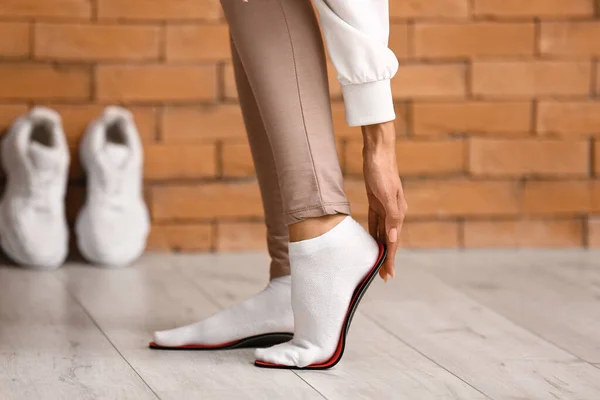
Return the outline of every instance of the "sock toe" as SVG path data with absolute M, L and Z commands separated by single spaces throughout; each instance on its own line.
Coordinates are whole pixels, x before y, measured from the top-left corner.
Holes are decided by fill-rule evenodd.
M 153 341 L 160 346 L 169 347 L 175 347 L 182 346 L 188 344 L 189 338 L 186 334 L 186 327 L 169 330 L 159 331 L 154 332 Z
M 155 331 L 153 335 L 153 342 L 161 346 L 165 346 L 167 341 L 166 338 L 165 331 Z
M 286 343 L 268 348 L 266 349 L 257 349 L 255 353 L 256 360 L 281 365 L 290 366 L 294 366 L 302 368 L 306 367 L 317 362 L 318 357 L 320 353 L 320 349 L 310 345 L 306 346 L 302 345 L 287 343 Z
M 299 366 L 299 355 L 297 347 L 286 343 L 265 349 L 256 349 L 255 355 L 257 360 L 281 365 L 292 366 Z
M 170 334 L 168 333 L 172 331 L 156 331 L 153 336 L 153 340 L 157 345 L 162 346 L 168 346 L 166 347 L 174 346 L 172 338 Z

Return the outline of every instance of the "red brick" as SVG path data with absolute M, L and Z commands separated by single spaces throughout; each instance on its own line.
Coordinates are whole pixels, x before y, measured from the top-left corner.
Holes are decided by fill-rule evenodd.
M 591 67 L 589 62 L 547 61 L 500 61 L 496 62 L 473 62 L 472 79 L 472 89 L 474 94 L 480 96 L 533 96 L 556 95 L 589 95 L 591 80 Z
M 518 192 L 517 185 L 513 182 L 474 182 L 463 180 L 450 180 L 448 181 L 432 181 L 408 183 L 405 188 L 408 203 L 410 208 L 410 215 L 417 216 L 421 215 L 450 216 L 510 215 L 518 213 Z
M 343 103 L 335 102 L 337 103 L 332 103 L 332 111 L 334 131 L 337 138 L 351 138 L 358 139 L 362 138 L 361 127 L 349 127 L 346 121 L 345 107 Z
M 233 143 L 223 143 L 222 148 L 222 155 L 223 175 L 226 177 L 248 177 L 256 175 L 250 148 L 247 142 L 237 142 Z
M 402 176 L 430 176 L 449 175 L 463 173 L 465 169 L 465 146 L 463 141 L 459 140 L 437 141 L 407 141 L 401 140 L 397 142 L 396 150 L 399 173 Z M 345 149 L 345 165 L 348 173 L 362 175 L 363 161 L 362 153 L 363 145 L 362 141 L 353 141 L 347 143 Z
M 450 18 L 466 18 L 469 13 L 469 5 L 468 0 L 405 0 L 401 1 L 393 0 L 390 3 L 390 13 L 392 18 L 404 18 L 408 19 L 417 18 L 435 17 Z
M 237 100 L 238 98 L 237 88 L 236 86 L 233 65 L 231 64 L 225 64 L 223 73 L 224 77 L 224 89 L 223 87 L 224 93 L 224 97 L 229 100 Z M 331 85 L 331 78 L 330 83 Z
M 219 222 L 217 230 L 217 234 L 216 247 L 217 251 L 267 251 L 266 238 L 266 227 L 264 222 Z
M 332 62 L 328 60 L 327 64 L 328 76 L 328 81 L 329 85 L 330 95 L 332 99 L 342 99 L 342 92 L 341 85 L 337 78 L 337 72 Z
M 146 179 L 157 180 L 180 179 L 192 178 L 213 177 L 216 175 L 216 153 L 214 145 L 210 144 L 204 145 L 176 145 L 152 144 L 145 147 L 145 156 L 144 175 Z
M 538 131 L 543 134 L 557 134 L 562 136 L 581 135 L 593 135 L 600 134 L 600 102 L 586 101 L 543 101 L 538 104 L 537 123 Z
M 599 82 L 597 78 L 596 80 L 595 85 L 595 94 L 596 96 L 600 94 L 600 80 Z M 596 78 L 600 77 L 600 64 L 598 63 L 596 63 L 595 68 L 595 72 L 594 70 L 595 76 Z
M 2 0 L 2 5 L 0 8 L 0 17 L 15 17 L 34 18 L 38 19 L 45 18 L 91 18 L 91 4 L 89 0 L 46 0 L 42 1 L 38 0 Z
M 390 31 L 389 46 L 394 53 L 398 59 L 405 59 L 409 57 L 409 32 L 408 25 L 404 23 L 391 23 L 390 27 Z
M 438 65 L 424 64 L 418 65 L 405 65 L 401 66 L 396 76 L 392 81 L 392 88 L 394 93 L 394 97 L 399 99 L 406 98 L 459 98 L 464 97 L 466 93 L 465 78 L 465 67 L 460 64 L 443 64 Z
M 436 217 L 503 216 L 517 215 L 519 211 L 518 193 L 518 182 L 507 182 L 503 181 L 487 182 L 470 181 L 462 179 L 447 180 L 405 181 L 404 188 L 409 210 L 407 217 Z M 366 216 L 368 211 L 368 204 L 362 180 L 347 180 L 344 185 L 354 213 L 359 216 Z
M 10 22 L 0 22 L 0 56 L 7 57 L 24 57 L 30 55 L 30 24 L 26 23 Z
M 27 105 L 4 105 L 0 104 L 0 138 L 9 128 L 18 117 L 27 111 Z M 1 167 L 0 170 L 0 179 L 6 175 Z M 0 162 L 2 156 L 0 153 Z M 0 189 L 2 188 L 2 184 L 0 184 Z
M 533 23 L 474 22 L 476 23 L 418 23 L 415 27 L 415 50 L 417 58 L 447 58 L 470 57 L 504 57 L 533 55 L 535 46 L 535 32 Z
M 416 249 L 455 248 L 459 247 L 458 238 L 458 224 L 455 222 L 432 221 L 426 222 L 404 222 L 400 236 L 400 244 L 401 248 Z
M 227 25 L 220 24 L 218 25 L 173 25 L 167 27 L 166 40 L 166 56 L 168 61 L 219 61 L 231 59 L 229 40 L 229 31 Z
M 177 107 L 167 107 L 164 111 L 162 122 L 162 128 L 163 138 L 166 142 L 173 143 L 178 143 L 204 141 L 212 141 L 216 139 L 229 139 L 231 138 L 242 139 L 246 137 L 243 120 L 239 106 L 233 105 L 219 105 L 221 106 Z
M 424 103 L 417 102 L 413 104 L 413 134 L 418 135 L 467 134 L 480 134 L 523 135 L 531 129 L 532 107 L 531 102 L 458 102 Z
M 365 188 L 365 184 L 363 179 L 351 179 L 345 179 L 344 184 L 344 189 L 350 203 L 353 216 L 358 217 L 368 217 L 368 202 Z
M 600 218 L 595 217 L 588 220 L 588 244 L 590 248 L 600 249 Z
M 28 108 L 26 104 L 16 104 L 12 105 L 4 104 L 0 104 L 0 133 L 1 133 L 8 129 L 19 116 L 27 112 Z
M 91 122 L 100 117 L 104 110 L 105 106 L 92 104 L 78 105 L 59 104 L 47 103 L 46 106 L 53 109 L 61 115 L 64 131 L 70 144 L 78 144 L 79 140 L 83 135 L 86 129 Z M 128 110 L 133 113 L 134 118 L 140 137 L 143 142 L 150 142 L 154 140 L 156 133 L 156 127 L 157 113 L 155 109 L 151 107 L 136 107 L 128 107 Z
M 600 177 L 600 141 L 596 141 L 594 144 L 594 153 L 593 157 L 594 163 L 594 173 L 596 177 Z
M 590 182 L 591 190 L 592 203 L 591 208 L 591 212 L 596 214 L 600 213 L 600 180 L 597 179 Z
M 588 21 L 562 21 L 560 22 L 545 22 L 541 24 L 540 42 L 540 46 L 542 54 L 552 56 L 600 56 L 600 23 Z
M 49 65 L 21 64 L 6 64 L 0 64 L 0 99 L 17 99 L 28 100 L 33 99 L 42 100 L 46 99 L 79 100 L 87 99 L 91 96 L 90 85 L 90 72 L 88 68 L 66 66 L 56 67 Z
M 465 247 L 470 248 L 533 248 L 537 247 L 548 248 L 580 247 L 583 243 L 583 223 L 579 220 L 514 220 L 512 221 L 466 221 L 464 227 L 464 235 Z
M 222 18 L 222 12 L 219 0 L 204 0 L 200 1 L 194 0 L 98 0 L 98 14 L 100 18 L 135 20 L 137 19 L 146 20 L 209 20 L 213 21 Z
M 210 250 L 213 246 L 213 227 L 209 224 L 169 224 L 165 225 L 157 224 L 152 226 L 150 234 L 148 238 L 147 249 L 157 251 L 168 251 L 172 250 L 179 251 L 205 251 Z
M 593 208 L 593 184 L 589 181 L 550 181 L 546 182 L 526 182 L 523 191 L 522 207 L 524 213 L 535 215 L 558 215 L 581 214 L 590 212 Z
M 174 185 L 156 186 L 152 188 L 152 207 L 153 217 L 158 221 L 177 219 L 181 220 L 188 219 L 241 218 L 263 217 L 263 209 L 259 190 L 256 182 L 245 182 L 243 183 L 211 183 L 187 185 Z
M 35 27 L 35 39 L 34 56 L 39 59 L 64 60 L 82 60 L 86 61 L 101 60 L 157 60 L 160 52 L 160 27 L 104 24 L 56 24 L 38 23 Z
M 542 140 L 472 139 L 469 146 L 469 172 L 475 176 L 501 177 L 530 175 L 555 177 L 560 176 L 587 176 L 589 172 L 590 155 L 588 142 L 583 140 L 575 141 L 553 140 Z
M 216 96 L 216 75 L 214 66 L 188 66 L 146 65 L 142 66 L 130 65 L 117 66 L 107 65 L 97 66 L 97 98 L 102 101 L 132 101 L 147 102 L 158 101 L 162 102 L 169 101 L 213 101 Z
M 474 0 L 474 15 L 479 16 L 510 17 L 558 17 L 563 18 L 579 16 L 594 16 L 594 0 L 529 0 L 525 1 L 519 0 Z

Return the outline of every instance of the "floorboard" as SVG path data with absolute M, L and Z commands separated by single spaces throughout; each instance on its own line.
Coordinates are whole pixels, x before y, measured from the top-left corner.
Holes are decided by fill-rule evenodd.
M 505 399 L 597 399 L 600 392 L 600 371 L 589 364 L 535 335 L 445 284 L 437 278 L 425 272 L 415 256 L 398 259 L 399 270 L 396 282 L 386 285 L 378 282 L 367 298 L 362 309 L 370 317 L 389 332 L 492 398 Z
M 600 363 L 600 272 L 595 271 L 579 253 L 571 253 L 570 257 L 554 257 L 552 264 L 534 253 L 527 253 L 522 255 L 506 255 L 500 262 L 496 256 L 490 260 L 482 257 L 480 263 L 448 262 L 433 263 L 424 268 L 449 284 L 529 330 L 584 360 L 594 363 Z M 600 261 L 596 261 L 596 269 L 600 269 Z
M 1 267 L 0 272 L 0 400 L 56 399 L 156 399 L 155 395 L 119 354 L 78 304 L 68 293 L 53 273 Z
M 60 272 L 68 287 L 80 301 L 119 350 L 161 399 L 236 399 L 245 398 L 268 399 L 278 398 L 295 399 L 323 399 L 318 393 L 290 371 L 266 371 L 253 367 L 252 350 L 242 350 L 215 352 L 151 351 L 146 347 L 154 330 L 174 328 L 207 317 L 216 311 L 217 307 L 191 282 L 172 268 L 174 256 L 162 255 L 148 255 L 141 259 L 136 267 L 119 270 L 105 270 L 80 266 L 64 269 Z
M 150 351 L 147 346 L 153 331 L 175 327 L 200 320 L 262 289 L 267 279 L 267 257 L 263 254 L 202 254 L 192 255 L 146 254 L 134 267 L 117 270 L 102 269 L 73 263 L 55 272 L 41 272 L 12 268 L 0 268 L 0 400 L 59 399 L 287 399 L 440 399 L 598 400 L 600 396 L 600 252 L 562 251 L 409 251 L 399 255 L 397 279 L 387 284 L 377 280 L 363 301 L 353 323 L 343 361 L 331 371 L 299 372 L 256 369 L 252 349 L 215 352 L 178 352 Z

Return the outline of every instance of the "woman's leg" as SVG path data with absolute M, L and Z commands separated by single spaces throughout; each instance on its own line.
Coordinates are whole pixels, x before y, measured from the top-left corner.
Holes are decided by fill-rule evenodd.
M 285 223 L 281 193 L 273 154 L 261 115 L 245 71 L 233 42 L 231 47 L 236 83 L 248 138 L 260 188 L 264 211 L 267 230 L 267 242 L 269 254 L 271 258 L 270 273 L 270 278 L 273 279 L 289 275 L 290 271 L 288 251 L 288 229 Z
M 305 366 L 328 359 L 335 352 L 341 329 L 353 292 L 359 283 L 372 268 L 379 255 L 379 248 L 367 232 L 356 222 L 343 214 L 349 214 L 349 206 L 343 190 L 343 181 L 334 141 L 323 45 L 314 12 L 309 1 L 289 0 L 250 0 L 249 4 L 237 0 L 221 0 L 233 39 L 263 122 L 272 154 L 281 193 L 283 211 L 292 241 L 289 246 L 292 280 L 292 303 L 295 325 L 295 335 L 291 342 L 258 352 L 257 357 L 261 360 L 288 365 Z M 259 156 L 256 161 L 257 167 L 264 161 Z
M 333 131 L 323 44 L 311 3 L 306 1 L 254 0 L 247 3 L 235 0 L 221 0 L 235 45 L 247 76 L 263 122 L 271 149 L 282 198 L 286 225 L 297 223 L 311 217 L 349 213 L 349 205 L 343 190 L 343 181 L 337 155 Z M 257 169 L 263 161 L 258 159 Z
M 293 317 L 291 307 L 291 294 L 290 269 L 288 251 L 288 229 L 285 223 L 282 199 L 273 154 L 259 110 L 247 77 L 234 44 L 230 43 L 237 88 L 262 197 L 267 229 L 267 240 L 269 253 L 271 257 L 270 274 L 270 282 L 266 289 L 246 300 L 220 312 L 205 320 L 175 329 L 155 333 L 154 340 L 156 345 L 164 347 L 177 347 L 193 345 L 216 346 L 258 335 L 281 332 L 293 333 Z

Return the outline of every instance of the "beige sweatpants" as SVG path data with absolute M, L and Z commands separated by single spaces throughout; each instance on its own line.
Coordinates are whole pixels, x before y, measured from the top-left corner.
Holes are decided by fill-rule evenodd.
M 343 180 L 334 140 L 324 48 L 317 20 L 309 0 L 251 0 L 247 3 L 237 0 L 220 0 L 230 27 L 234 67 L 239 96 L 262 196 L 267 228 L 272 278 L 289 274 L 288 243 L 288 225 L 307 218 L 339 213 L 350 214 L 349 204 L 343 189 Z

